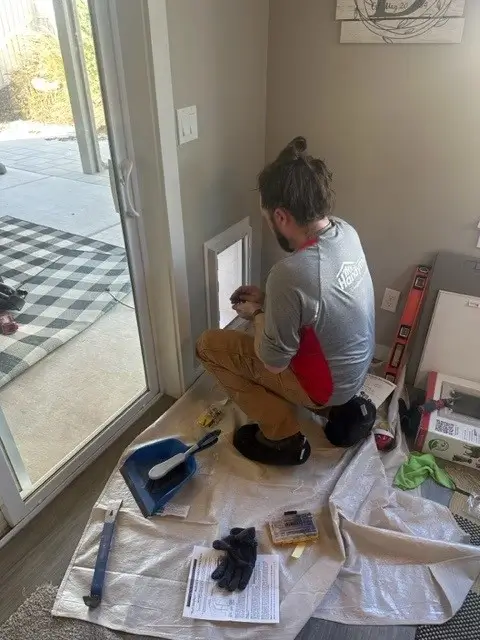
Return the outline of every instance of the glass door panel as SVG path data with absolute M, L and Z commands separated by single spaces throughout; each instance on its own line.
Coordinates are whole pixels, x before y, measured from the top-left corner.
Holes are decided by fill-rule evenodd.
M 0 35 L 6 44 L 0 51 L 0 273 L 0 461 L 6 463 L 23 500 L 85 451 L 93 440 L 116 425 L 126 411 L 143 404 L 160 391 L 151 348 L 152 341 L 139 236 L 139 220 L 131 202 L 131 180 L 125 130 L 129 123 L 118 117 L 119 106 L 112 78 L 117 78 L 118 70 L 108 73 L 116 57 L 109 39 L 108 12 L 92 30 L 92 7 L 86 0 L 4 0 L 0 5 Z

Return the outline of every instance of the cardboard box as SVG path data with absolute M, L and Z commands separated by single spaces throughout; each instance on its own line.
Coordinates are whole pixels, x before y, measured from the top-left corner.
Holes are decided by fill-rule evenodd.
M 449 376 L 436 372 L 430 372 L 428 376 L 426 399 L 433 399 L 448 398 L 454 400 L 452 408 L 445 408 L 423 415 L 415 443 L 415 449 L 472 468 L 480 470 L 480 384 L 459 378 Z

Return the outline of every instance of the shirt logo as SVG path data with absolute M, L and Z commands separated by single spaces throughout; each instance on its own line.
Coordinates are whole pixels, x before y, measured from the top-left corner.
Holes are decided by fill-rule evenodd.
M 366 261 L 364 256 L 362 256 L 355 262 L 344 262 L 341 267 L 337 275 L 337 280 L 342 291 L 346 291 L 347 289 L 356 288 L 360 283 L 364 275 L 366 267 Z

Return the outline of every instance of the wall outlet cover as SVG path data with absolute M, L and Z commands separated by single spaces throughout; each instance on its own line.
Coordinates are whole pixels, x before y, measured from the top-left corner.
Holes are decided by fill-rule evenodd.
M 385 291 L 381 306 L 382 309 L 390 312 L 395 313 L 397 308 L 400 296 L 400 292 L 386 287 Z

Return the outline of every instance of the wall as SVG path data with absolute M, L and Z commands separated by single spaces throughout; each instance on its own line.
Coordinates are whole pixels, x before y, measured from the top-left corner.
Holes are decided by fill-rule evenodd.
M 178 148 L 181 194 L 187 261 L 188 286 L 191 311 L 192 335 L 194 341 L 207 326 L 203 243 L 246 216 L 251 216 L 255 238 L 253 271 L 259 280 L 260 264 L 261 223 L 257 195 L 254 191 L 256 176 L 264 164 L 265 145 L 266 74 L 268 30 L 268 0 L 168 0 L 167 11 L 175 108 L 197 105 L 199 138 Z
M 374 279 L 378 306 L 386 286 L 404 290 L 411 278 L 413 265 L 430 260 L 439 248 L 478 255 L 476 226 L 480 217 L 480 180 L 478 174 L 480 149 L 480 2 L 467 0 L 466 23 L 463 44 L 456 45 L 339 45 L 339 24 L 334 21 L 336 0 L 271 0 L 268 60 L 267 159 L 272 158 L 284 144 L 297 134 L 306 135 L 312 152 L 324 158 L 333 171 L 337 196 L 336 213 L 356 226 L 362 238 Z M 390 344 L 399 316 L 379 310 L 377 316 L 377 343 Z M 272 238 L 266 233 L 264 244 L 264 274 L 279 255 Z

